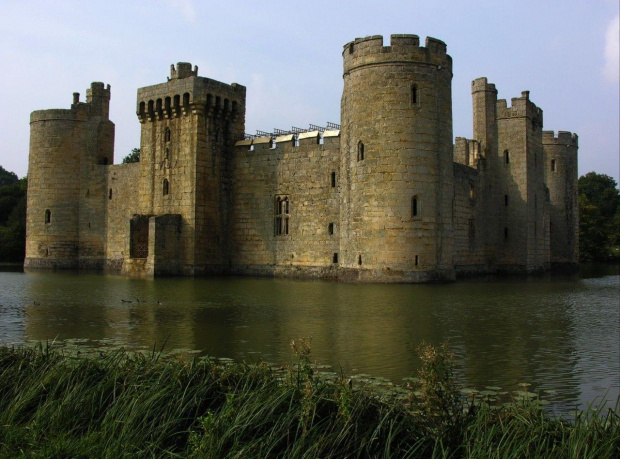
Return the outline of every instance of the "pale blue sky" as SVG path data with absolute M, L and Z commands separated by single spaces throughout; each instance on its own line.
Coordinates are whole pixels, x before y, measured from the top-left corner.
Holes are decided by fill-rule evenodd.
M 167 0 L 95 2 L 80 0 L 23 1 L 3 0 L 3 26 L 0 31 L 0 57 L 4 67 L 0 75 L 0 124 L 5 145 L 0 154 L 0 165 L 22 176 L 26 175 L 29 137 L 29 113 L 37 109 L 69 108 L 73 92 L 80 92 L 83 101 L 92 80 L 112 85 L 111 118 L 116 123 L 115 162 L 119 162 L 134 147 L 139 146 L 139 124 L 135 115 L 136 88 L 166 81 L 170 64 L 185 60 L 199 66 L 199 75 L 229 83 L 236 82 L 247 86 L 246 132 L 339 122 L 342 81 L 341 46 L 357 37 L 382 34 L 388 43 L 390 33 L 410 33 L 443 39 L 454 62 L 453 97 L 454 136 L 472 137 L 472 125 L 470 81 L 485 75 L 498 89 L 500 98 L 518 97 L 522 90 L 531 90 L 530 98 L 544 110 L 544 129 L 576 132 L 579 136 L 580 175 L 593 170 L 619 179 L 619 151 L 618 0 L 428 1 L 285 1 Z

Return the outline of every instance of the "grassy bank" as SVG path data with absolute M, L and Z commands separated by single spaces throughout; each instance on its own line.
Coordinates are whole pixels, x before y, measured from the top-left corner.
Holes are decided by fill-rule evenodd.
M 451 359 L 447 349 L 424 346 L 420 350 L 423 366 L 418 378 L 404 399 L 353 386 L 346 378 L 327 379 L 317 375 L 310 362 L 310 348 L 305 340 L 293 342 L 296 364 L 281 370 L 275 370 L 266 365 L 219 364 L 211 360 L 185 360 L 116 352 L 92 358 L 69 356 L 40 347 L 36 349 L 16 349 L 0 347 L 0 455 L 5 458 L 20 455 L 43 457 L 165 456 L 228 457 L 505 457 L 615 457 L 620 449 L 620 420 L 618 410 L 601 413 L 582 413 L 574 420 L 551 419 L 532 401 L 494 407 L 484 403 L 464 404 L 452 375 Z

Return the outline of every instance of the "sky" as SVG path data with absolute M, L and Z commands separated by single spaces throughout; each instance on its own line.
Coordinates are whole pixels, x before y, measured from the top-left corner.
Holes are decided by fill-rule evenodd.
M 618 0 L 524 0 L 520 1 L 472 0 L 295 1 L 219 0 L 110 0 L 103 2 L 80 0 L 3 0 L 3 26 L 0 30 L 0 57 L 4 71 L 0 72 L 0 130 L 4 146 L 0 153 L 0 165 L 22 177 L 27 174 L 30 112 L 41 109 L 70 108 L 73 92 L 80 92 L 82 101 L 91 82 L 100 81 L 111 85 L 110 119 L 116 124 L 115 164 L 140 144 L 140 126 L 135 113 L 137 88 L 165 82 L 172 63 L 189 62 L 199 67 L 199 75 L 227 83 L 237 82 L 247 87 L 246 133 L 339 122 L 342 85 L 342 46 L 358 37 L 382 35 L 387 46 L 391 34 L 418 34 L 422 44 L 427 35 L 444 41 L 453 60 L 453 136 L 472 138 L 471 80 L 484 76 L 497 87 L 500 99 L 518 98 L 523 90 L 530 90 L 530 99 L 544 111 L 544 130 L 569 131 L 579 134 L 579 175 L 594 171 L 619 179 L 620 124 L 619 115 L 619 9 Z

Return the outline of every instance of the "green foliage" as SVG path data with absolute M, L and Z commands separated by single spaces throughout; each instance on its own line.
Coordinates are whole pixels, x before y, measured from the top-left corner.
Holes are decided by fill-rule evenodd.
M 579 201 L 580 223 L 579 233 L 580 237 L 580 259 L 585 260 L 593 260 L 602 261 L 616 258 L 620 260 L 620 192 L 614 179 L 607 175 L 591 172 L 579 178 Z
M 133 148 L 129 154 L 124 158 L 123 157 L 122 163 L 125 164 L 133 163 L 138 162 L 140 161 L 140 157 L 141 149 L 139 148 Z
M 6 185 L 11 185 L 18 182 L 19 179 L 15 173 L 7 171 L 1 165 L 0 167 L 0 187 L 2 187 Z
M 419 402 L 426 412 L 412 409 L 363 388 L 353 389 L 341 379 L 334 381 L 303 371 L 298 379 L 299 367 L 291 366 L 286 370 L 296 376 L 286 375 L 266 365 L 219 364 L 210 359 L 186 361 L 170 357 L 114 352 L 95 357 L 64 355 L 41 345 L 34 349 L 16 349 L 0 346 L 0 457 L 249 457 L 374 457 L 615 457 L 620 445 L 620 419 L 617 409 L 606 413 L 588 412 L 578 415 L 574 422 L 551 418 L 534 402 L 525 402 L 496 409 L 483 404 L 460 415 L 448 348 L 421 347 L 423 366 L 420 375 L 426 385 Z M 309 347 L 297 341 L 298 359 L 309 359 Z M 311 376 L 312 394 L 305 392 Z M 454 428 L 436 430 L 443 423 Z M 462 420 L 457 423 L 450 420 L 455 416 Z
M 5 185 L 0 185 L 0 261 L 23 261 L 25 254 L 26 220 L 26 205 L 27 179 L 25 178 L 18 180 L 15 174 L 6 172 L 0 165 L 0 183 L 3 182 L 2 176 L 10 178 L 3 181 Z

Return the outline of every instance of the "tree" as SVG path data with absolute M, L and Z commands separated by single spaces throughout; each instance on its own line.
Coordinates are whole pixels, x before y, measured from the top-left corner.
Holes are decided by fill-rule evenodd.
M 139 148 L 133 148 L 131 151 L 122 161 L 123 164 L 135 163 L 140 161 L 140 157 L 141 149 Z
M 15 173 L 7 171 L 1 165 L 0 168 L 0 187 L 6 185 L 10 185 L 18 182 L 19 179 Z
M 580 259 L 585 260 L 607 260 L 620 257 L 620 192 L 614 179 L 607 175 L 591 172 L 579 178 L 578 184 L 579 188 L 580 236 Z
M 0 261 L 23 261 L 25 254 L 26 222 L 26 207 L 27 179 L 23 178 L 7 184 L 0 186 Z M 15 173 L 7 172 L 0 166 L 1 172 L 6 172 L 5 178 L 15 176 Z

